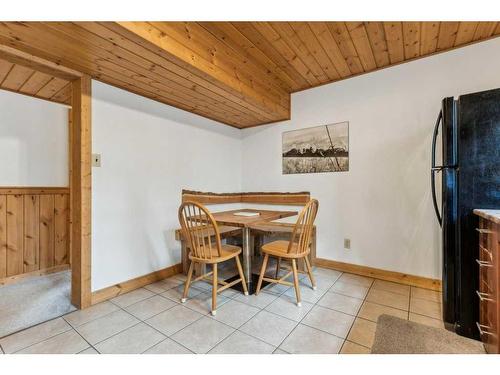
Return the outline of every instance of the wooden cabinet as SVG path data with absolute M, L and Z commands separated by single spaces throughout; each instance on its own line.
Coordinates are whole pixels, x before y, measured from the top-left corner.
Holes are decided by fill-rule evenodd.
M 484 210 L 473 210 L 479 216 L 479 226 L 477 229 L 479 233 L 479 246 L 477 262 L 479 267 L 479 290 L 476 292 L 479 299 L 480 313 L 480 320 L 477 324 L 482 340 L 488 353 L 500 353 L 499 341 L 500 327 L 500 248 L 499 244 L 500 236 L 500 211 Z

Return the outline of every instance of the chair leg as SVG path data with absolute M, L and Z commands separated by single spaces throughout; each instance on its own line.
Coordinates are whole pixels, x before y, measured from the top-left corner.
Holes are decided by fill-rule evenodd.
M 212 309 L 211 313 L 213 316 L 216 315 L 217 301 L 217 297 L 218 277 L 217 273 L 218 275 L 217 263 L 213 263 L 213 272 L 212 291 Z
M 267 266 L 269 255 L 267 254 L 265 254 L 261 269 L 257 286 L 255 294 L 257 296 L 260 291 L 264 275 L 267 268 Z
M 296 259 L 292 259 L 292 266 L 294 282 L 295 292 L 296 292 L 297 306 L 301 307 L 301 302 L 300 291 L 298 275 L 297 266 L 297 261 Z
M 307 255 L 306 255 L 304 259 L 306 266 L 307 271 L 312 285 L 312 289 L 314 290 L 318 289 L 317 288 L 314 276 L 313 275 L 311 266 L 308 258 Z
M 187 278 L 185 284 L 183 295 L 183 296 L 181 299 L 181 303 L 183 303 L 186 301 L 190 286 L 193 272 L 194 267 L 194 263 L 195 262 L 191 261 L 188 272 Z
M 244 293 L 244 295 L 248 295 L 248 291 L 247 287 L 246 282 L 242 268 L 239 258 L 239 256 L 235 256 L 237 257 L 235 258 L 237 267 L 241 280 Z
M 277 259 L 276 270 L 275 275 L 275 279 L 278 279 L 280 269 L 281 257 L 278 257 Z

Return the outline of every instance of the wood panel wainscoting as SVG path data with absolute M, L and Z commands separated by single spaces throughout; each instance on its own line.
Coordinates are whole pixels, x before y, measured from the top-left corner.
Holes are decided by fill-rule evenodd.
M 0 285 L 8 284 L 23 278 L 55 272 L 69 268 L 70 263 L 69 218 L 69 188 L 65 187 L 1 187 L 0 192 Z
M 419 276 L 402 273 L 353 264 L 340 262 L 321 258 L 317 258 L 313 260 L 313 264 L 316 266 L 350 273 L 382 280 L 389 281 L 412 286 L 438 291 L 442 290 L 441 280 L 428 278 Z

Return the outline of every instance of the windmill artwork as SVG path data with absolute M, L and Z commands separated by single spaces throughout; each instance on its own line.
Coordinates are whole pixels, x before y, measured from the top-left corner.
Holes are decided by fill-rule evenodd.
M 340 123 L 330 124 L 292 131 L 284 132 L 282 136 L 282 166 L 283 174 L 315 173 L 349 171 L 349 122 L 342 122 Z

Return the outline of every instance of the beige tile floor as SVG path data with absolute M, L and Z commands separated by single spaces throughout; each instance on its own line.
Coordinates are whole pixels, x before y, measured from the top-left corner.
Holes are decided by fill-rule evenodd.
M 226 290 L 220 298 L 216 317 L 209 315 L 211 296 L 209 283 L 196 282 L 191 289 L 188 302 L 180 304 L 179 300 L 185 278 L 180 274 L 91 307 L 82 311 L 78 311 L 0 339 L 0 349 L 2 353 L 75 353 L 86 354 L 109 353 L 273 353 L 277 354 L 296 353 L 369 353 L 373 342 L 377 317 L 382 314 L 388 314 L 432 326 L 443 327 L 441 317 L 441 294 L 437 292 L 320 268 L 315 268 L 318 290 L 312 291 L 307 277 L 301 278 L 302 307 L 296 307 L 293 288 L 278 286 L 267 286 L 259 296 L 247 296 L 232 290 Z

